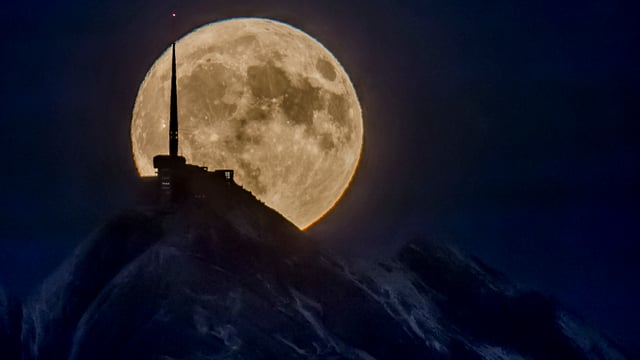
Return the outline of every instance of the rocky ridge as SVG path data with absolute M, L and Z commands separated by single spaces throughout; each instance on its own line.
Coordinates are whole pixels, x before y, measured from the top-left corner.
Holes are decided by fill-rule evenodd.
M 145 209 L 124 214 L 108 222 L 80 245 L 76 251 L 22 306 L 21 342 L 23 359 L 342 359 L 625 359 L 615 344 L 585 325 L 578 318 L 546 296 L 519 288 L 485 265 L 441 244 L 415 240 L 407 244 L 395 257 L 378 261 L 348 260 L 325 252 L 285 219 L 236 185 L 212 190 L 216 201 L 186 203 L 171 209 Z

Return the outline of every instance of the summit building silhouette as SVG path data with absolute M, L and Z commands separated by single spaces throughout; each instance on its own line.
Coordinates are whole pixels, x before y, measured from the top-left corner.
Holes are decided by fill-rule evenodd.
M 188 164 L 184 156 L 178 155 L 178 145 L 179 141 L 176 74 L 176 64 L 175 41 L 172 45 L 172 63 L 170 107 L 169 148 L 169 155 L 159 154 L 153 157 L 153 164 L 158 176 L 144 178 L 145 183 L 150 183 L 153 198 L 161 204 L 171 204 L 196 199 L 202 200 L 211 197 L 211 186 L 222 183 L 234 184 L 234 169 L 222 169 L 209 171 L 207 167 Z

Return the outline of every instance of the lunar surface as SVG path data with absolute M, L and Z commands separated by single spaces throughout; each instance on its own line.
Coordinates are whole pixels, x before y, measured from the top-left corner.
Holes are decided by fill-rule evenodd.
M 314 223 L 334 206 L 348 186 L 355 172 L 361 153 L 363 138 L 362 112 L 353 86 L 347 74 L 335 57 L 319 42 L 303 32 L 285 24 L 267 19 L 243 18 L 213 23 L 194 30 L 176 43 L 179 126 L 179 151 L 190 163 L 214 169 L 234 169 L 236 182 L 302 229 Z M 154 63 L 140 87 L 134 107 L 131 128 L 133 158 L 141 176 L 151 176 L 156 174 L 151 161 L 155 154 L 168 154 L 168 139 L 171 57 L 169 48 Z

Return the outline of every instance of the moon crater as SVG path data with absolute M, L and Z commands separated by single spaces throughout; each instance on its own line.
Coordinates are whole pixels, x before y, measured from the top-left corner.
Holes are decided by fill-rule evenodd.
M 320 219 L 340 199 L 355 172 L 362 148 L 363 127 L 361 110 L 354 88 L 342 66 L 326 48 L 304 32 L 282 23 L 265 19 L 235 19 L 209 24 L 195 30 L 177 42 L 176 50 L 178 61 L 177 76 L 180 131 L 180 152 L 191 163 L 216 168 L 231 168 L 236 170 L 236 181 L 302 229 Z M 155 62 L 140 87 L 134 108 L 131 129 L 131 136 L 134 159 L 140 175 L 153 176 L 152 156 L 168 152 L 168 132 L 170 55 L 167 50 Z

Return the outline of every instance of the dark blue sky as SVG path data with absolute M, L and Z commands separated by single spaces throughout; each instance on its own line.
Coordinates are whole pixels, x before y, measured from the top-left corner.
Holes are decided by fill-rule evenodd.
M 309 232 L 346 245 L 362 254 L 385 255 L 413 234 L 454 244 L 521 283 L 549 293 L 631 349 L 640 353 L 640 313 L 634 305 L 640 303 L 639 276 L 640 161 L 639 126 L 640 72 L 638 6 L 612 1 L 538 2 L 512 1 L 233 1 L 72 1 L 5 4 L 0 28 L 5 36 L 0 64 L 3 171 L 0 190 L 0 281 L 19 297 L 62 260 L 81 239 L 112 214 L 134 204 L 133 186 L 136 176 L 130 153 L 129 122 L 136 91 L 152 61 L 176 38 L 205 23 L 234 16 L 263 16 L 285 21 L 310 33 L 334 52 L 354 81 L 365 114 L 365 146 L 360 166 L 352 186 L 334 211 Z M 180 16 L 175 25 L 170 25 L 171 10 Z

